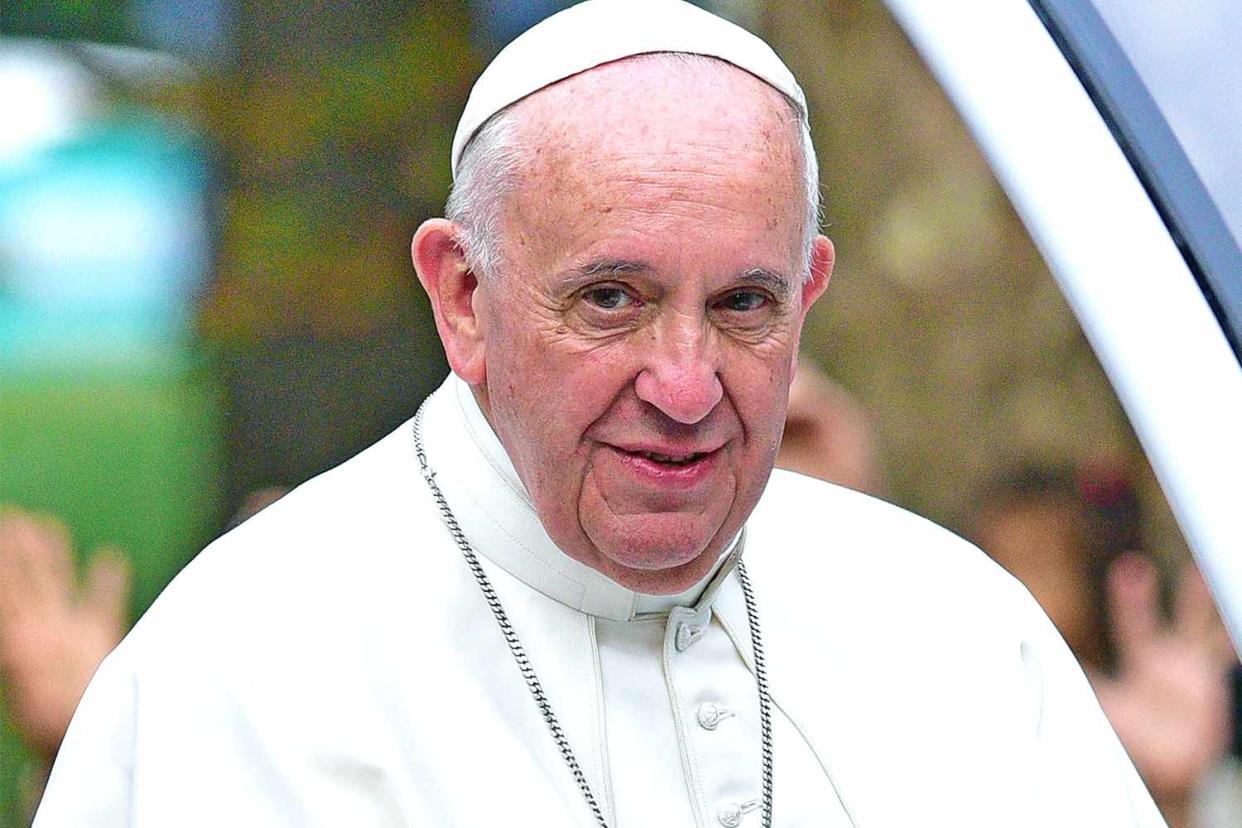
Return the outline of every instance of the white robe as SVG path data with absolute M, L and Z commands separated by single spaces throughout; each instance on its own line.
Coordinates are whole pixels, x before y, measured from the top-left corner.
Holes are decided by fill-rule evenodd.
M 594 822 L 419 472 L 409 423 L 340 467 L 313 480 L 210 546 L 177 578 L 96 674 L 66 736 L 35 826 L 400 825 L 429 826 L 588 826 Z M 776 826 L 1153 826 L 1164 825 L 1062 640 L 1025 590 L 972 546 L 917 517 L 873 498 L 777 470 L 747 525 L 744 557 L 754 587 L 773 698 Z M 437 481 L 495 585 L 606 816 L 613 827 L 758 825 L 761 772 L 758 704 L 746 610 L 732 559 L 688 594 L 663 599 L 634 594 L 563 555 L 549 540 L 499 443 L 463 383 L 451 377 L 428 401 L 423 436 Z M 685 624 L 703 632 L 679 651 L 676 632 Z

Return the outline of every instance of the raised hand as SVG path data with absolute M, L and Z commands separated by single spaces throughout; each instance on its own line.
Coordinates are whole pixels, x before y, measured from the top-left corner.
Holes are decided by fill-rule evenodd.
M 1191 563 L 1184 566 L 1175 594 L 1172 616 L 1166 624 L 1160 609 L 1157 570 L 1147 559 L 1134 554 L 1121 557 L 1108 572 L 1107 595 L 1118 666 L 1113 676 L 1091 676 L 1100 703 L 1127 751 L 1172 825 L 1183 822 L 1186 803 L 1197 782 L 1224 756 L 1232 732 L 1229 672 L 1236 659 L 1201 575 Z
M 120 640 L 125 631 L 131 572 L 124 556 L 118 550 L 103 548 L 93 556 L 82 584 L 78 583 L 68 531 L 59 521 L 14 511 L 0 512 L 0 674 L 13 721 L 28 744 L 45 758 L 54 757 L 82 693 L 101 660 Z

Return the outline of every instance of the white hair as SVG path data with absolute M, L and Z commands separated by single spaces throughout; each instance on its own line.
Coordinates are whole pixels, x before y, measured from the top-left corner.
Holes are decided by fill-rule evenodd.
M 480 279 L 491 278 L 500 266 L 499 231 L 502 204 L 516 182 L 523 150 L 517 139 L 515 103 L 492 116 L 476 133 L 465 148 L 458 164 L 456 177 L 446 205 L 446 217 L 460 227 L 460 243 L 468 265 Z M 803 226 L 801 273 L 803 281 L 809 280 L 813 247 L 820 225 L 820 195 L 818 165 L 806 113 L 796 102 L 781 93 L 794 117 L 800 134 L 805 208 Z M 677 66 L 697 66 L 723 63 L 718 59 L 694 54 L 674 53 L 657 53 L 631 58 L 657 60 Z

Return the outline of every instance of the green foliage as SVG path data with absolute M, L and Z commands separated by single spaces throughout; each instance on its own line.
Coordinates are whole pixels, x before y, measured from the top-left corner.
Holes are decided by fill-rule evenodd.
M 295 335 L 331 338 L 364 336 L 421 302 L 406 253 L 410 236 L 420 220 L 440 210 L 450 184 L 448 159 L 454 125 L 479 64 L 468 38 L 468 18 L 459 4 L 420 3 L 384 42 L 356 46 L 278 67 L 218 77 L 205 88 L 209 128 L 219 142 L 227 176 L 218 282 L 203 309 L 203 329 L 213 339 L 233 346 Z
M 0 34 L 66 40 L 85 40 L 121 43 L 132 41 L 128 4 L 114 0 L 5 0 L 0 6 Z

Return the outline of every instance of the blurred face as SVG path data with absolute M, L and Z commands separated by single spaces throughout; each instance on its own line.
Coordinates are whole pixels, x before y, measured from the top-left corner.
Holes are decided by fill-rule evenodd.
M 1082 548 L 1082 527 L 1071 509 L 1054 502 L 1032 502 L 996 510 L 986 515 L 978 531 L 978 542 L 1000 565 L 1025 584 L 1070 646 L 1080 657 L 1090 651 L 1091 617 L 1091 598 L 1085 555 Z
M 540 92 L 520 105 L 519 140 L 529 151 L 521 182 L 503 208 L 501 271 L 479 286 L 473 301 L 484 343 L 484 376 L 475 393 L 533 499 L 546 530 L 564 552 L 627 586 L 651 593 L 680 591 L 704 575 L 749 514 L 766 484 L 779 442 L 800 329 L 806 308 L 826 282 L 832 247 L 820 241 L 820 277 L 804 286 L 801 273 L 803 196 L 796 125 L 779 94 L 746 73 L 724 65 L 688 69 L 632 59 L 595 69 Z

